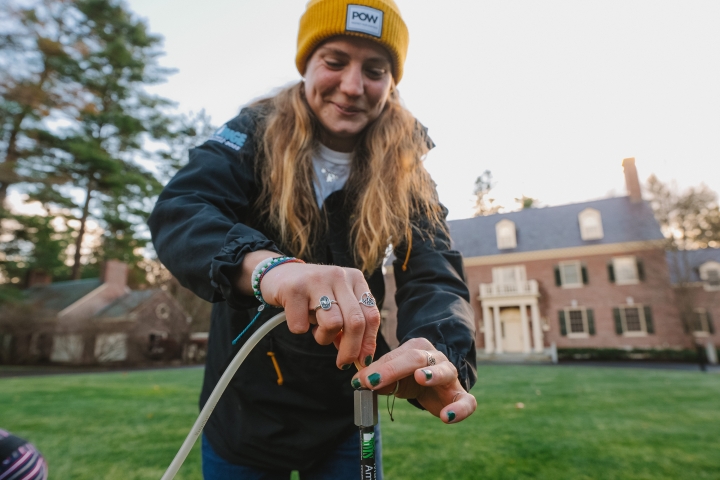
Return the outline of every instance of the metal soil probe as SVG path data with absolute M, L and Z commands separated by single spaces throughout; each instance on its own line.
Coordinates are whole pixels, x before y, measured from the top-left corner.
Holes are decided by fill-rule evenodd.
M 354 391 L 354 423 L 359 427 L 360 451 L 361 480 L 377 480 L 377 473 L 375 443 L 375 426 L 378 422 L 378 404 L 377 393 L 373 391 L 364 389 Z

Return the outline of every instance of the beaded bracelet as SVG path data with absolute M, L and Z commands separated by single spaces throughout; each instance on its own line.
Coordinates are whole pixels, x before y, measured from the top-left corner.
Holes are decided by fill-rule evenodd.
M 281 256 L 283 257 L 271 257 L 260 262 L 253 271 L 252 276 L 252 286 L 254 295 L 261 303 L 254 318 L 250 322 L 231 343 L 235 345 L 254 324 L 268 304 L 265 301 L 260 291 L 260 284 L 265 274 L 273 268 L 286 263 L 306 263 L 303 261 L 293 257 Z
M 262 303 L 261 296 L 259 298 L 259 285 L 260 275 L 264 268 L 277 258 L 283 259 L 284 258 L 290 258 L 288 257 L 282 256 L 280 257 L 270 257 L 263 260 L 257 264 L 252 273 L 251 281 L 252 285 L 253 293 Z
M 260 285 L 263 278 L 268 271 L 280 265 L 288 263 L 306 263 L 303 261 L 293 257 L 282 256 L 282 257 L 269 258 L 259 263 L 253 271 L 252 282 L 253 293 L 258 300 L 264 305 L 267 305 L 263 298 L 260 289 Z
M 271 270 L 276 267 L 284 264 L 293 263 L 300 263 L 304 264 L 305 262 L 297 258 L 291 257 L 292 258 L 287 258 L 281 261 L 274 262 L 266 267 L 262 272 L 258 281 L 258 290 L 259 292 L 259 287 L 265 275 Z

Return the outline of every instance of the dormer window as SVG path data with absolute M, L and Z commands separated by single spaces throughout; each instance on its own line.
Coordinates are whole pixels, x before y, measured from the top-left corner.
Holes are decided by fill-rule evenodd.
M 601 214 L 598 210 L 591 208 L 585 208 L 578 216 L 582 241 L 583 240 L 598 240 L 604 237 Z
M 496 223 L 496 233 L 498 249 L 512 249 L 517 247 L 516 230 L 515 223 L 506 219 Z
M 700 266 L 699 271 L 701 280 L 704 282 L 704 289 L 708 291 L 715 291 L 720 290 L 720 263 L 715 261 L 709 261 Z

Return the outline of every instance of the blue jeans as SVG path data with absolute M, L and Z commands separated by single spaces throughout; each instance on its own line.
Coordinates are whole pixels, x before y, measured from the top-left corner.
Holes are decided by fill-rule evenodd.
M 322 463 L 309 470 L 299 472 L 301 480 L 354 480 L 360 478 L 360 450 L 358 433 L 354 433 L 345 441 Z M 292 471 L 269 471 L 235 464 L 228 462 L 215 453 L 203 434 L 202 441 L 202 467 L 204 480 L 289 480 Z M 377 479 L 382 480 L 382 458 L 380 431 L 379 426 L 376 426 L 376 451 Z

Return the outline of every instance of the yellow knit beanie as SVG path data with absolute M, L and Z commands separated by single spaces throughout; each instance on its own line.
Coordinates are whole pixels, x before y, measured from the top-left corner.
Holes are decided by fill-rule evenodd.
M 318 45 L 327 38 L 339 35 L 350 35 L 374 40 L 387 49 L 391 55 L 393 66 L 393 76 L 397 84 L 401 80 L 409 41 L 409 33 L 398 8 L 393 0 L 310 0 L 300 21 L 296 65 L 300 73 L 304 74 L 307 61 Z

